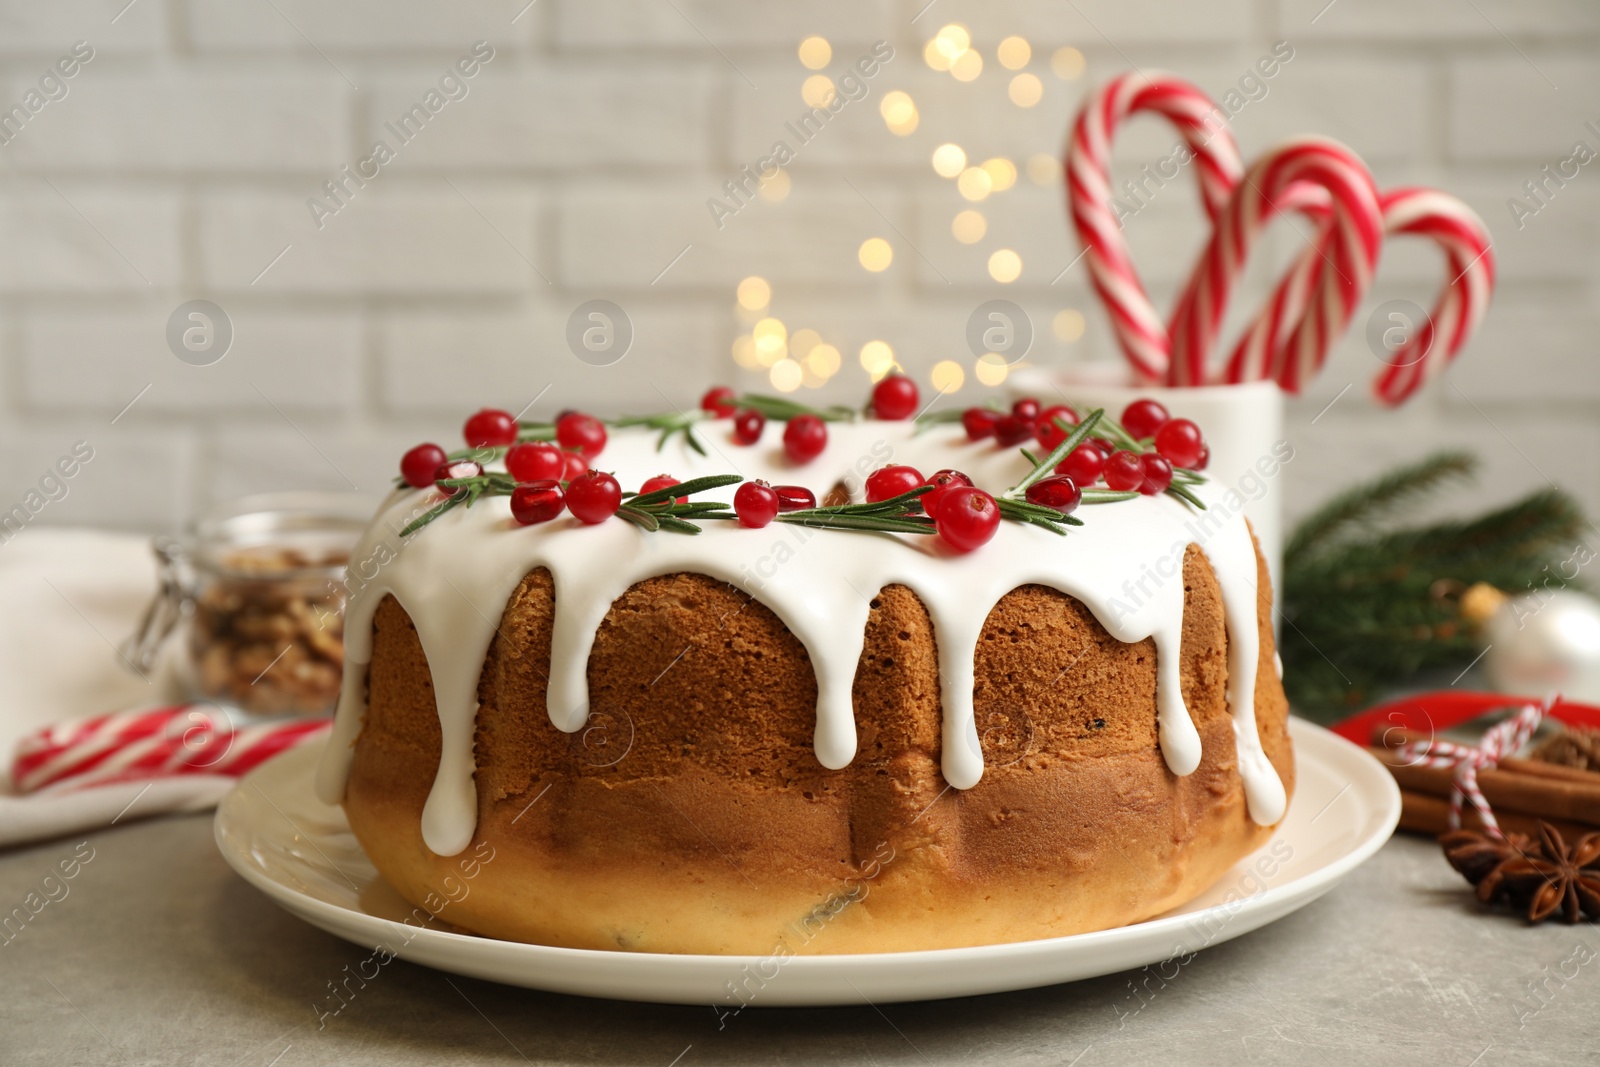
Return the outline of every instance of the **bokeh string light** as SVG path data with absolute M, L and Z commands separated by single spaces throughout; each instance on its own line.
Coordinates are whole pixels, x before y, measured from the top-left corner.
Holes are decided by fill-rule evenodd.
M 732 343 L 734 364 L 748 371 L 765 371 L 772 388 L 785 394 L 803 388 L 820 388 L 841 371 L 845 361 L 838 346 L 810 327 L 791 330 L 772 311 L 774 291 L 767 279 L 753 275 L 740 281 L 735 294 L 741 322 L 752 325 Z M 1038 187 L 1060 186 L 1061 160 L 1049 153 L 1035 153 L 1024 161 L 997 156 L 978 162 L 959 144 L 944 141 L 928 149 L 932 169 L 940 177 L 954 182 L 958 196 L 973 205 L 1013 189 L 1022 173 Z M 1046 95 L 1045 65 L 1057 80 L 1072 81 L 1085 75 L 1084 53 L 1070 45 L 1040 52 L 1022 35 L 1001 37 L 988 56 L 1005 82 L 1008 101 L 1021 110 L 1038 106 Z M 966 25 L 949 22 L 926 41 L 922 55 L 927 67 L 966 84 L 981 79 L 986 59 Z M 798 43 L 796 56 L 807 73 L 801 81 L 800 96 L 808 107 L 827 107 L 838 102 L 839 89 L 827 70 L 834 61 L 834 46 L 822 36 L 808 36 Z M 879 97 L 878 110 L 889 134 L 909 138 L 923 126 L 917 101 L 905 90 L 891 89 Z M 987 213 L 969 206 L 953 214 L 950 235 L 961 245 L 978 247 L 994 237 Z M 990 280 L 1008 286 L 1022 279 L 1024 260 L 1015 248 L 991 246 L 981 250 Z M 859 367 L 875 380 L 902 368 L 889 341 L 874 338 L 859 346 Z M 886 272 L 895 260 L 895 247 L 883 236 L 865 235 L 856 250 L 859 267 L 872 274 Z M 928 369 L 928 380 L 938 392 L 952 392 L 965 386 L 970 372 L 960 361 L 944 358 Z M 970 377 L 984 387 L 1004 384 L 1013 366 L 1001 355 L 986 352 L 971 365 Z M 1085 327 L 1082 313 L 1071 307 L 1058 309 L 1051 321 L 1052 335 L 1067 345 L 1081 339 Z M 788 198 L 793 183 L 787 171 L 780 169 L 760 186 L 761 199 L 776 204 Z

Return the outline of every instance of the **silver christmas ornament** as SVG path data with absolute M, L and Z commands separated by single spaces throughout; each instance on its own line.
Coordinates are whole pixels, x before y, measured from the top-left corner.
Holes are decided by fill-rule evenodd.
M 1495 690 L 1525 696 L 1544 696 L 1555 692 L 1575 701 L 1600 704 L 1600 602 L 1591 596 L 1568 589 L 1535 592 L 1510 599 L 1498 607 L 1485 626 L 1486 650 L 1483 657 L 1484 668 Z

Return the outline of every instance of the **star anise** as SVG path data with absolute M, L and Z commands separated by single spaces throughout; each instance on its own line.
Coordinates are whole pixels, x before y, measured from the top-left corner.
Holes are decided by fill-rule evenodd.
M 1541 820 L 1539 848 L 1500 867 L 1502 878 L 1516 900 L 1527 899 L 1529 922 L 1538 922 L 1553 914 L 1559 906 L 1568 924 L 1577 923 L 1582 915 L 1600 919 L 1600 832 L 1587 833 L 1569 848 L 1559 830 Z
M 1472 884 L 1477 887 L 1477 895 L 1483 903 L 1498 903 L 1508 898 L 1509 889 L 1504 880 L 1508 865 L 1524 858 L 1532 846 L 1530 839 L 1524 834 L 1512 832 L 1501 839 L 1477 830 L 1460 829 L 1443 834 L 1439 839 L 1448 862 Z

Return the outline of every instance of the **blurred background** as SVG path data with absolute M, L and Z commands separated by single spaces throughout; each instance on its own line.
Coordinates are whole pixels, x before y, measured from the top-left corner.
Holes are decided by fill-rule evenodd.
M 1557 484 L 1593 512 L 1600 501 L 1600 373 L 1594 359 L 1598 163 L 1532 200 L 1524 185 L 1600 139 L 1600 7 L 1578 0 L 1385 3 L 1374 0 L 1079 1 L 841 0 L 778 4 L 709 0 L 344 0 L 58 0 L 0 7 L 0 305 L 0 510 L 9 509 L 82 440 L 94 456 L 31 521 L 156 531 L 174 528 L 213 502 L 253 491 L 311 486 L 381 493 L 403 449 L 421 439 L 450 440 L 476 407 L 653 411 L 690 403 L 713 380 L 818 401 L 861 401 L 872 372 L 895 364 L 960 405 L 1006 388 L 1004 367 L 980 367 L 963 339 L 968 315 L 999 296 L 1023 305 L 1035 325 L 1032 364 L 1118 359 L 1065 218 L 1059 160 L 1066 128 L 1089 87 L 1132 67 L 1176 70 L 1218 97 L 1239 91 L 1232 127 L 1247 160 L 1285 136 L 1312 131 L 1342 139 L 1366 158 L 1382 186 L 1431 183 L 1467 199 L 1491 226 L 1502 280 L 1487 322 L 1451 372 L 1398 412 L 1367 399 L 1378 363 L 1363 337 L 1368 310 L 1288 419 L 1298 455 L 1285 488 L 1291 518 L 1340 487 L 1443 446 L 1467 446 L 1485 461 L 1482 478 L 1453 499 L 1482 507 Z M 1126 220 L 1132 246 L 1157 303 L 1166 307 L 1202 239 L 1199 202 L 1187 171 Z M 1399 239 L 1389 244 L 1367 308 L 1397 297 L 1430 306 L 1445 271 L 1435 248 Z M 569 318 L 590 299 L 617 304 L 634 333 L 625 358 L 604 367 L 579 360 L 568 343 Z M 1175 135 L 1157 120 L 1139 119 L 1117 141 L 1118 179 L 1170 154 Z M 1302 239 L 1280 222 L 1251 267 L 1250 304 Z M 783 171 L 736 197 L 726 189 L 780 141 L 793 152 Z M 826 126 L 802 140 L 790 126 L 838 92 L 847 100 Z M 198 353 L 180 343 L 192 300 L 214 303 Z M 1271 79 L 1252 77 L 1258 59 L 1290 51 Z M 874 75 L 844 80 L 877 47 Z

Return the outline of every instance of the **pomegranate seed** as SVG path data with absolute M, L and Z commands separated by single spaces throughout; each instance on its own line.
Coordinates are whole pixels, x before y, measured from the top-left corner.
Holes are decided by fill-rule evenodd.
M 823 420 L 812 414 L 801 414 L 789 420 L 784 431 L 783 437 L 785 452 L 794 463 L 805 463 L 817 457 L 826 447 L 828 434 Z
M 1198 471 L 1206 469 L 1208 465 L 1210 457 L 1209 446 L 1203 443 L 1198 456 L 1190 469 Z
M 923 484 L 922 476 L 915 468 L 903 465 L 891 465 L 875 471 L 866 478 L 865 488 L 867 502 L 874 503 L 893 498 L 919 487 Z
M 817 501 L 813 492 L 809 489 L 801 486 L 788 485 L 773 486 L 773 491 L 776 495 L 780 512 L 788 512 L 817 507 Z
M 1066 476 L 1056 475 L 1039 480 L 1027 489 L 1026 496 L 1028 502 L 1060 511 L 1064 514 L 1070 513 L 1076 509 L 1081 501 L 1081 492 L 1074 480 Z
M 1141 468 L 1138 454 L 1125 450 L 1116 452 L 1106 461 L 1103 473 L 1106 483 L 1112 490 L 1123 491 L 1139 489 L 1144 481 L 1144 474 Z
M 566 493 L 567 508 L 585 524 L 597 524 L 614 515 L 621 503 L 621 488 L 614 476 L 605 472 L 590 470 L 570 481 Z
M 762 413 L 753 409 L 740 410 L 734 417 L 733 438 L 739 445 L 754 445 L 759 441 L 764 430 L 766 419 Z
M 1043 410 L 1034 423 L 1033 432 L 1043 448 L 1050 452 L 1059 446 L 1071 433 L 1071 429 L 1062 429 L 1057 423 L 1063 423 L 1070 427 L 1076 426 L 1080 421 L 1078 414 L 1071 408 L 1065 405 L 1054 405 Z
M 1168 459 L 1157 453 L 1145 453 L 1138 458 L 1142 479 L 1138 489 L 1141 494 L 1149 496 L 1157 495 L 1163 492 L 1170 486 L 1173 476 L 1173 466 Z
M 518 429 L 516 421 L 511 414 L 502 410 L 485 408 L 468 418 L 464 424 L 463 431 L 466 444 L 473 448 L 507 446 L 516 440 Z
M 908 418 L 916 411 L 919 401 L 919 393 L 916 385 L 912 379 L 902 374 L 892 374 L 878 382 L 872 393 L 872 406 L 876 418 L 891 420 L 902 420 Z
M 435 483 L 442 481 L 478 477 L 484 472 L 481 465 L 473 461 L 467 460 L 457 460 L 443 463 L 436 469 L 434 477 Z M 461 490 L 457 487 L 439 486 L 443 490 L 452 494 Z
M 407 484 L 414 488 L 425 488 L 434 484 L 436 471 L 445 463 L 447 457 L 445 452 L 440 446 L 430 443 L 423 443 L 416 446 L 405 453 L 401 461 L 400 468 L 402 477 Z
M 988 438 L 995 435 L 997 425 L 1001 418 L 1000 414 L 989 409 L 974 407 L 964 411 L 962 415 L 962 423 L 970 441 L 976 441 Z
M 933 487 L 929 493 L 924 494 L 919 498 L 925 514 L 937 518 L 938 512 L 946 495 L 953 490 L 959 488 L 970 488 L 973 484 L 970 478 L 961 472 L 949 469 L 944 469 L 937 472 L 927 479 L 927 484 Z
M 1008 447 L 1019 444 L 1033 436 L 1033 424 L 1031 420 L 1015 414 L 1000 417 L 996 425 L 995 435 L 999 445 Z
M 556 437 L 561 446 L 567 450 L 579 452 L 587 459 L 591 460 L 600 454 L 607 442 L 607 433 L 604 426 L 598 419 L 582 413 L 572 412 L 562 416 L 556 423 Z
M 680 480 L 664 473 L 647 479 L 640 487 L 639 494 L 643 495 L 681 484 Z M 684 502 L 688 497 L 677 497 L 678 502 Z
M 777 494 L 767 482 L 758 480 L 743 482 L 736 491 L 734 498 L 734 508 L 741 524 L 750 528 L 761 528 L 771 523 L 779 511 L 779 499 Z
M 1091 442 L 1084 442 L 1070 452 L 1055 468 L 1055 474 L 1071 478 L 1078 486 L 1090 486 L 1100 479 L 1106 463 L 1106 456 Z
M 1041 404 L 1036 398 L 1026 397 L 1016 400 L 1012 407 L 1012 414 L 1024 420 L 1030 424 L 1038 418 L 1041 410 Z
M 559 448 L 549 442 L 525 442 L 512 446 L 505 458 L 507 471 L 518 483 L 545 480 L 562 480 L 566 469 L 565 456 Z
M 562 455 L 564 464 L 563 479 L 569 483 L 584 474 L 588 467 L 587 462 L 580 452 L 563 452 Z
M 1141 399 L 1133 402 L 1124 409 L 1121 420 L 1123 426 L 1133 438 L 1142 440 L 1153 436 L 1170 417 L 1166 408 L 1158 402 L 1150 399 Z
M 700 403 L 701 409 L 717 418 L 724 418 L 732 415 L 735 410 L 734 400 L 736 393 L 731 387 L 723 386 L 717 386 L 708 390 L 702 397 Z
M 969 486 L 949 489 L 935 517 L 937 532 L 951 547 L 963 553 L 972 551 L 986 543 L 994 536 L 1000 521 L 1000 513 L 994 498 L 982 490 Z
M 565 509 L 565 495 L 558 481 L 547 479 L 540 479 L 517 485 L 511 495 L 510 504 L 512 515 L 519 524 L 527 526 L 545 522 L 555 518 Z
M 1155 435 L 1155 449 L 1176 467 L 1191 468 L 1197 460 L 1204 443 L 1200 428 L 1190 420 L 1182 418 L 1174 418 L 1162 425 Z

